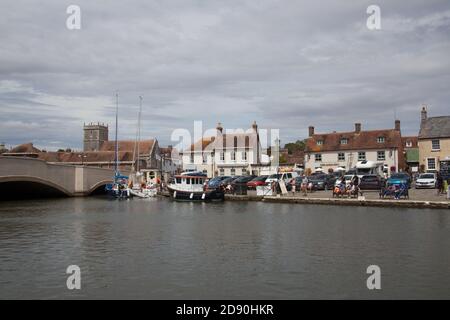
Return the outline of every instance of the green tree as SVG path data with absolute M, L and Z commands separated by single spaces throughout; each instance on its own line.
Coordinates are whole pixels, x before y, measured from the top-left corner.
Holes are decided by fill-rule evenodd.
M 292 154 L 298 151 L 303 151 L 305 148 L 305 140 L 297 140 L 296 142 L 284 144 L 286 145 L 283 147 L 287 149 L 289 154 Z

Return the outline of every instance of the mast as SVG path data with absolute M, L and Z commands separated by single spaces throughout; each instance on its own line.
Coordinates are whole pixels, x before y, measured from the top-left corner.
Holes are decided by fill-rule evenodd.
M 115 171 L 116 177 L 118 174 L 118 92 L 116 92 L 116 110 L 115 129 Z
M 140 103 L 138 118 L 138 135 L 137 154 L 137 169 L 138 173 L 140 169 L 140 148 L 141 130 L 141 119 L 142 107 L 142 103 L 143 97 L 139 95 Z

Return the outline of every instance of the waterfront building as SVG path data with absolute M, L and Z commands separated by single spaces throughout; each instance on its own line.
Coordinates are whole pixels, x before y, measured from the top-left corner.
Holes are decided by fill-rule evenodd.
M 251 174 L 258 175 L 263 164 L 261 160 L 263 158 L 262 151 L 258 129 L 256 122 L 254 122 L 249 130 L 245 131 L 224 130 L 220 122 L 217 124 L 215 136 L 203 138 L 194 143 L 182 152 L 182 160 L 183 170 L 203 171 L 209 177 L 221 175 L 233 176 L 238 175 L 247 175 Z
M 309 137 L 306 141 L 305 152 L 305 169 L 313 172 L 321 168 L 325 173 L 330 169 L 334 170 L 340 167 L 346 170 L 354 167 L 358 161 L 366 161 L 382 162 L 389 172 L 393 172 L 404 169 L 403 151 L 400 127 L 400 121 L 396 119 L 394 129 L 372 130 L 361 130 L 361 123 L 355 123 L 354 131 L 346 132 L 335 132 L 323 134 L 314 133 L 314 126 L 309 126 Z
M 421 112 L 421 119 L 420 130 L 418 138 L 420 169 L 427 172 L 447 171 L 448 173 L 450 166 L 450 116 L 427 117 L 427 108 L 423 105 Z
M 405 171 L 407 171 L 411 173 L 415 173 L 419 172 L 419 158 L 418 137 L 416 136 L 402 136 L 402 141 L 404 158 L 405 162 L 404 167 L 405 165 Z

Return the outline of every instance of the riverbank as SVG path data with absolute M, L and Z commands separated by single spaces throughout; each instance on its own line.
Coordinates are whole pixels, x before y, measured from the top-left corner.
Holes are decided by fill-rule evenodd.
M 380 199 L 377 192 L 370 191 L 364 192 L 364 196 L 359 198 L 333 198 L 330 191 L 316 191 L 305 196 L 300 193 L 274 196 L 256 196 L 256 193 L 251 191 L 246 195 L 226 195 L 224 199 L 232 201 L 258 201 L 280 203 L 293 203 L 308 204 L 331 205 L 354 206 L 387 207 L 420 208 L 450 209 L 450 201 L 443 195 L 437 196 L 435 190 L 418 190 L 410 189 L 410 198 L 397 200 L 391 199 Z

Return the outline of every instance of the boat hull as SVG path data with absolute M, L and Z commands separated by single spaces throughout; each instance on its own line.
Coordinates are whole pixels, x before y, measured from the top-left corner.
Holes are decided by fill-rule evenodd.
M 197 192 L 193 192 L 177 190 L 169 187 L 169 193 L 171 198 L 178 201 L 223 201 L 224 199 L 224 193 L 220 191 L 212 190 L 214 191 Z

